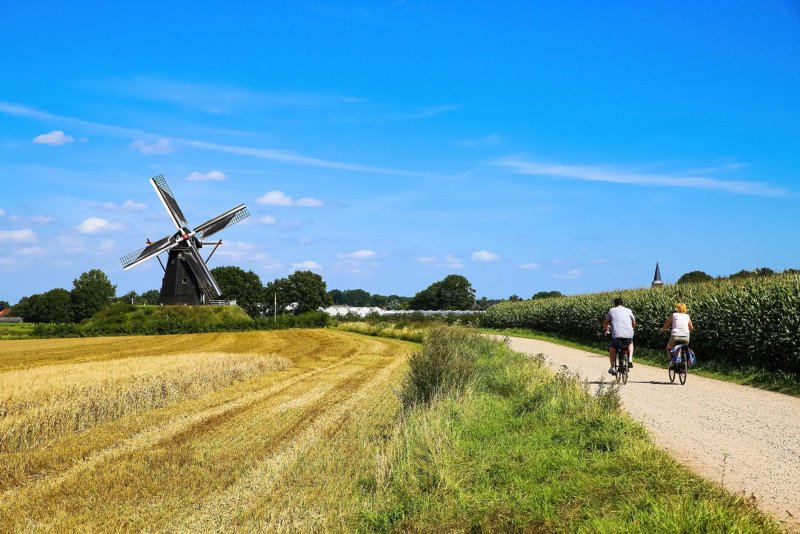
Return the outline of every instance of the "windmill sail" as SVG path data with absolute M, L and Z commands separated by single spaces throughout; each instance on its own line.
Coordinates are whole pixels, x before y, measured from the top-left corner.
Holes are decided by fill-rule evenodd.
M 196 278 L 202 293 L 206 295 L 210 300 L 219 296 L 223 293 L 220 289 L 202 258 L 194 243 L 190 243 L 190 247 L 186 250 L 182 251 L 184 258 L 189 265 Z
M 248 217 L 249 213 L 245 205 L 243 204 L 210 220 L 203 223 L 195 228 L 194 232 L 199 235 L 201 239 L 206 238 L 226 228 L 235 224 Z
M 120 260 L 125 270 L 128 270 L 146 261 L 155 257 L 161 253 L 169 250 L 180 244 L 180 240 L 173 240 L 173 236 L 167 236 L 157 241 L 149 244 L 148 246 L 123 256 Z
M 174 224 L 179 231 L 186 226 L 187 222 L 183 213 L 177 203 L 163 175 L 160 175 L 150 179 L 151 183 Z

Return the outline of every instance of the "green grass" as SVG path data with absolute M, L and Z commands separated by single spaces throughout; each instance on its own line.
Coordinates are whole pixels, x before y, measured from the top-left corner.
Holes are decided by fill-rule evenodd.
M 445 390 L 430 402 L 421 402 L 406 411 L 387 440 L 374 479 L 364 480 L 362 487 L 375 495 L 361 512 L 357 529 L 381 532 L 396 531 L 607 532 L 780 532 L 779 527 L 752 504 L 687 471 L 651 442 L 644 428 L 620 412 L 616 387 L 609 386 L 593 397 L 572 375 L 552 373 L 543 363 L 543 358 L 531 358 L 511 351 L 504 344 L 483 339 L 472 342 L 478 369 L 467 391 Z
M 698 375 L 776 392 L 800 397 L 800 377 L 791 373 L 747 367 L 743 368 L 717 361 L 704 361 L 702 355 L 698 355 L 698 364 L 692 367 L 690 372 Z M 514 336 L 546 341 L 598 354 L 608 354 L 607 342 L 599 342 L 595 344 L 588 344 L 577 340 L 524 329 L 493 329 L 485 328 L 480 330 L 485 333 Z M 666 367 L 666 357 L 663 351 L 643 347 L 635 346 L 634 357 L 636 362 L 645 362 L 657 367 Z
M 30 338 L 34 327 L 34 323 L 0 323 L 0 339 L 21 339 Z

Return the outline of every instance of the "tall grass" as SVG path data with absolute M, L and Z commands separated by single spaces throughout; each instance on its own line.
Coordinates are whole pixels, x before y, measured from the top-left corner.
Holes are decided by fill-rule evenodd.
M 800 275 L 779 275 L 775 277 L 720 281 L 701 284 L 675 285 L 659 288 L 609 292 L 558 298 L 499 304 L 486 311 L 481 325 L 492 328 L 523 328 L 592 342 L 601 338 L 600 325 L 615 296 L 622 296 L 637 317 L 636 346 L 660 349 L 666 344 L 667 336 L 658 331 L 678 301 L 686 303 L 696 329 L 692 336 L 692 346 L 702 359 L 713 359 L 739 367 L 754 367 L 800 374 Z
M 372 336 L 389 338 L 421 343 L 430 327 L 430 325 L 420 326 L 400 325 L 388 322 L 347 321 L 338 324 L 337 329 Z
M 266 372 L 286 369 L 291 365 L 288 359 L 273 355 L 210 353 L 196 353 L 164 356 L 132 358 L 77 364 L 55 365 L 0 373 L 0 452 L 17 452 L 40 447 L 65 434 L 84 431 L 94 426 L 126 415 L 164 406 L 179 401 L 196 398 L 209 392 Z
M 405 412 L 379 456 L 374 477 L 374 499 L 361 512 L 358 528 L 374 531 L 637 532 L 778 532 L 778 527 L 750 503 L 724 492 L 720 487 L 693 476 L 652 443 L 643 427 L 620 412 L 616 386 L 603 386 L 595 396 L 588 393 L 588 386 L 567 373 L 554 374 L 543 363 L 543 358 L 530 358 L 513 352 L 501 343 L 488 341 L 466 331 L 450 335 L 458 349 L 432 346 L 427 350 L 441 354 L 443 362 L 453 350 L 471 350 L 476 368 L 465 388 L 442 389 L 426 403 L 417 403 Z M 415 386 L 407 379 L 403 395 L 411 395 Z M 412 358 L 409 372 L 417 365 Z M 425 344 L 435 343 L 432 335 Z

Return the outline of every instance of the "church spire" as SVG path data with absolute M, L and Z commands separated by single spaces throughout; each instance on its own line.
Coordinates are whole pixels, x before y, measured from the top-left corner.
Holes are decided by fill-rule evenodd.
M 660 287 L 664 285 L 661 276 L 660 270 L 659 263 L 657 262 L 655 270 L 654 277 L 651 287 Z

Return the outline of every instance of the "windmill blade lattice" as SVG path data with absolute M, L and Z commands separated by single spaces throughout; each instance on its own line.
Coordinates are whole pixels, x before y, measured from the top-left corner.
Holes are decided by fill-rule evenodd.
M 176 227 L 179 230 L 188 224 L 185 217 L 169 187 L 163 175 L 160 175 L 150 179 L 153 186 Z
M 243 204 L 233 209 L 210 220 L 196 227 L 193 231 L 199 235 L 201 239 L 209 237 L 214 234 L 245 219 L 250 215 L 245 205 Z

